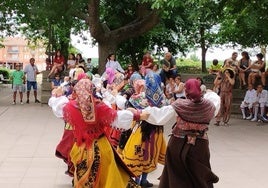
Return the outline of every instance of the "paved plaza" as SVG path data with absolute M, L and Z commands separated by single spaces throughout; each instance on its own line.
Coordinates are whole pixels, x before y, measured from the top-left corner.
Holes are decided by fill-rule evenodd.
M 12 93 L 9 85 L 0 85 L 0 169 L 0 188 L 71 188 L 71 178 L 64 174 L 66 167 L 63 161 L 54 156 L 55 148 L 61 138 L 64 126 L 63 121 L 55 117 L 47 105 L 35 104 L 32 97 L 29 104 L 18 105 L 12 105 Z M 215 127 L 212 121 L 209 132 L 211 156 L 211 163 L 213 171 L 219 176 L 220 180 L 214 187 L 218 188 L 264 188 L 268 187 L 267 175 L 268 163 L 268 126 L 264 125 L 257 127 L 258 123 L 239 119 L 230 119 L 230 127 Z M 161 175 L 162 165 L 158 169 L 149 175 L 149 181 L 153 182 L 157 188 L 158 181 L 157 178 Z M 168 126 L 165 130 L 166 135 L 170 134 L 170 129 Z

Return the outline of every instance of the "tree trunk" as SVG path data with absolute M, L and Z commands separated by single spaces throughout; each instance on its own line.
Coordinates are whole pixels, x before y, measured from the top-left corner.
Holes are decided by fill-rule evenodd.
M 202 60 L 201 58 L 202 65 L 202 69 L 201 69 L 203 73 L 207 72 L 206 65 L 206 56 L 207 48 L 204 47 L 206 46 L 200 45 L 202 46 L 201 49 L 201 56 Z
M 88 15 L 84 18 L 89 27 L 90 32 L 92 37 L 98 42 L 99 47 L 99 64 L 98 73 L 103 73 L 105 69 L 106 59 L 109 53 L 115 53 L 117 48 L 119 44 L 127 40 L 141 35 L 151 30 L 155 26 L 160 22 L 159 10 L 151 10 L 149 4 L 143 3 L 138 4 L 138 9 L 136 9 L 136 17 L 130 22 L 115 29 L 111 30 L 108 26 L 109 24 L 102 23 L 100 19 L 100 0 L 90 0 L 88 4 Z M 113 43 L 109 42 L 113 40 Z M 144 11 L 149 10 L 151 11 Z
M 106 41 L 107 42 L 102 42 L 98 43 L 98 47 L 99 61 L 99 63 L 98 72 L 101 76 L 105 70 L 106 63 L 106 59 L 108 56 L 108 55 L 112 53 L 116 55 L 116 52 L 115 54 L 118 45 L 114 42 L 110 43 Z
M 201 41 L 200 39 L 201 47 L 201 59 L 202 57 L 201 61 L 202 65 L 202 69 L 201 69 L 203 73 L 206 72 L 207 72 L 206 65 L 206 53 L 208 48 L 206 48 L 205 39 L 205 34 L 204 36 L 205 31 L 204 27 L 201 27 L 200 30 Z

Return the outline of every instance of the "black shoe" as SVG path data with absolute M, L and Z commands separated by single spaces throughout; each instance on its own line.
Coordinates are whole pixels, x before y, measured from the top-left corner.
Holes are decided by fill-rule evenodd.
M 29 99 L 27 99 L 26 103 L 29 104 Z
M 141 182 L 140 184 L 142 188 L 150 187 L 154 187 L 152 186 L 154 185 L 147 180 L 145 183 Z
M 36 98 L 35 103 L 39 103 L 41 102 L 37 99 Z

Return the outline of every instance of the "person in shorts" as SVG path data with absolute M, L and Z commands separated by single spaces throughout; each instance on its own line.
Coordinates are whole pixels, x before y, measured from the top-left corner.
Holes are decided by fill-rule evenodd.
M 36 75 L 40 73 L 38 70 L 37 66 L 33 63 L 35 63 L 35 59 L 34 58 L 30 58 L 30 64 L 26 65 L 24 69 L 24 72 L 27 78 L 27 99 L 26 103 L 29 103 L 29 99 L 31 88 L 33 88 L 34 92 L 35 103 L 40 103 L 40 102 L 37 98 L 37 88 Z
M 24 89 L 25 79 L 24 73 L 21 69 L 20 71 L 20 66 L 21 65 L 17 64 L 15 66 L 16 71 L 15 69 L 14 73 L 13 71 L 11 76 L 12 82 L 13 98 L 13 103 L 11 104 L 15 105 L 16 103 L 16 99 L 17 91 L 19 91 L 20 99 L 20 104 L 23 104 L 22 100 L 23 98 L 23 94 L 25 87 Z

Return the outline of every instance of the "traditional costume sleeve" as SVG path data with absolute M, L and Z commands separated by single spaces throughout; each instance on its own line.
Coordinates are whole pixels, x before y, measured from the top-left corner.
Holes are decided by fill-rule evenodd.
M 69 102 L 68 98 L 65 96 L 55 97 L 53 96 L 49 99 L 48 104 L 52 109 L 53 112 L 55 116 L 59 118 L 63 118 L 63 109 L 65 105 Z
M 150 114 L 148 119 L 146 120 L 147 122 L 152 124 L 155 125 L 163 126 L 164 125 L 174 125 L 176 121 L 177 115 L 177 114 L 174 109 L 171 105 L 167 105 L 169 106 L 164 106 L 160 108 L 156 107 L 147 107 L 142 111 L 145 111 L 149 113 Z
M 208 90 L 204 96 L 204 98 L 208 100 L 213 103 L 216 109 L 215 110 L 214 115 L 215 117 L 218 113 L 220 108 L 221 100 L 219 96 L 214 92 L 210 90 L 209 92 Z
M 132 122 L 133 122 L 133 118 L 134 116 L 132 112 L 128 110 L 118 110 L 117 112 L 117 116 L 114 122 L 112 123 L 112 127 L 119 128 L 117 129 L 129 130 L 127 129 L 131 128 Z

